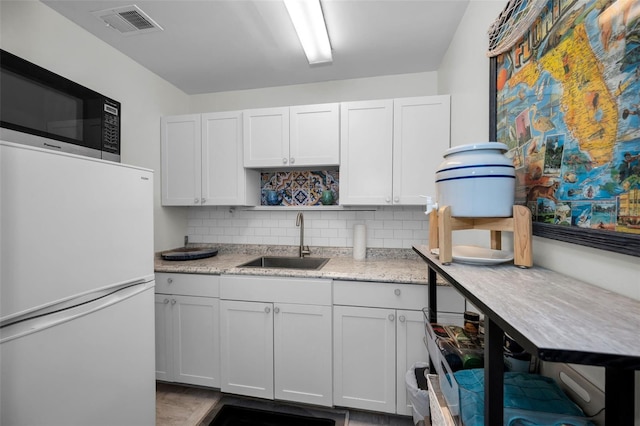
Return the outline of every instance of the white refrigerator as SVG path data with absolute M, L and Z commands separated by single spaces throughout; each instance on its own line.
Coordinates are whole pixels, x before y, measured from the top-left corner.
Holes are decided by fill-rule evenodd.
M 4 426 L 34 425 L 131 426 L 150 426 L 155 424 L 154 289 L 153 252 L 153 174 L 149 170 L 0 141 L 0 424 Z

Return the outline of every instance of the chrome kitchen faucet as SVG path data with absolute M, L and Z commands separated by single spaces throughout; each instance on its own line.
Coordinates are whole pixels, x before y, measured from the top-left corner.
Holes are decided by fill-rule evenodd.
M 304 247 L 304 219 L 303 214 L 302 212 L 298 212 L 296 220 L 296 226 L 300 226 L 300 238 L 299 253 L 299 257 L 303 257 L 311 254 L 308 246 Z

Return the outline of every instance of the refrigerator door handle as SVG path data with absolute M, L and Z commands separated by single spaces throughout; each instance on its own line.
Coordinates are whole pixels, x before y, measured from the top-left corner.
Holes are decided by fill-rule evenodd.
M 155 281 L 146 281 L 135 280 L 136 282 L 121 285 L 90 294 L 94 297 L 89 299 L 88 295 L 49 307 L 46 313 L 40 313 L 21 319 L 15 320 L 10 323 L 0 327 L 0 343 L 2 343 L 47 329 L 119 303 L 124 300 L 146 291 L 154 291 Z
M 154 280 L 154 276 L 144 276 L 123 282 L 117 283 L 60 300 L 28 310 L 20 312 L 0 318 L 0 328 L 7 326 L 26 320 L 50 314 L 72 307 L 95 300 L 127 287 L 140 284 Z

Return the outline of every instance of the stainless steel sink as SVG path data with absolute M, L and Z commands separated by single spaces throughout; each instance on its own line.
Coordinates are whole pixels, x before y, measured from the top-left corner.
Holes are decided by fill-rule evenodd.
M 275 268 L 282 269 L 317 270 L 321 268 L 330 260 L 329 258 L 311 257 L 294 257 L 272 256 L 263 256 L 240 265 L 239 267 Z

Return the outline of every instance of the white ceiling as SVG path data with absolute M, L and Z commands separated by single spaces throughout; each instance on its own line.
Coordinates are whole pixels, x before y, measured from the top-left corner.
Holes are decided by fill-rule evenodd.
M 188 94 L 195 94 L 296 84 L 437 70 L 470 0 L 321 0 L 333 51 L 333 63 L 310 66 L 307 62 L 283 3 L 279 0 L 141 0 L 137 1 L 93 0 L 41 0 L 47 5 Z M 90 12 L 132 4 L 136 5 L 160 25 L 165 31 L 128 36 L 108 27 Z

